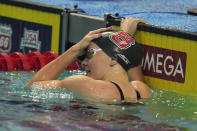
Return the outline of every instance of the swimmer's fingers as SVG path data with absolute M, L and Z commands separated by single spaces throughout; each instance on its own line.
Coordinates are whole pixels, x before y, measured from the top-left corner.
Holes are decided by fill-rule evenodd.
M 126 18 L 121 20 L 120 29 L 130 34 L 130 35 L 134 35 L 136 31 L 138 23 L 146 23 L 146 21 L 142 19 L 135 18 L 129 17 L 131 18 Z
M 109 27 L 105 28 L 101 28 L 93 31 L 90 31 L 79 43 L 78 41 L 79 48 L 81 52 L 85 52 L 84 51 L 88 46 L 89 44 L 90 46 L 91 41 L 94 39 L 98 38 L 102 36 L 101 32 L 103 32 L 109 30 L 113 30 L 113 27 Z
M 92 40 L 98 38 L 102 36 L 102 35 L 103 34 L 99 33 L 98 34 L 92 33 L 91 32 L 87 34 L 83 39 L 79 41 L 77 45 L 78 45 L 81 52 L 82 55 L 84 51 L 89 45 L 90 45 Z
M 125 22 L 125 18 L 121 18 L 121 23 L 124 23 Z
M 103 35 L 100 33 L 96 34 L 93 34 L 89 36 L 89 41 L 90 41 L 97 38 L 101 37 Z
M 108 31 L 109 30 L 113 30 L 113 27 L 111 26 L 112 27 L 102 28 L 92 31 L 90 31 L 84 38 L 90 41 L 97 38 L 102 36 L 101 32 Z
M 136 22 L 139 23 L 146 23 L 146 21 L 142 19 L 137 19 Z
M 110 30 L 113 30 L 113 27 L 111 25 L 110 27 L 97 29 L 98 30 L 90 31 L 88 34 L 92 35 L 90 34 L 98 34 L 98 33 Z
M 133 23 L 131 22 L 141 23 L 145 23 L 147 22 L 143 19 L 135 18 L 132 17 L 128 18 L 129 17 L 125 18 L 122 22 L 126 22 L 124 21 L 128 22 Z

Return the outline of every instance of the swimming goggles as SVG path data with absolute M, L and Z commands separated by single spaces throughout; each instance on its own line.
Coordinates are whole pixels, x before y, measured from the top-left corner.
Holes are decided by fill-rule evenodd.
M 100 48 L 97 49 L 91 48 L 87 50 L 86 53 L 86 58 L 90 59 L 95 55 L 97 55 L 95 54 L 99 51 L 102 51 L 102 49 Z

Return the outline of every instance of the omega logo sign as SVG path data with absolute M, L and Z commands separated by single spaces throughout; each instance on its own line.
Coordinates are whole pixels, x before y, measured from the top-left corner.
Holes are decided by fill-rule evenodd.
M 171 50 L 155 47 L 144 45 L 143 44 L 144 50 L 143 66 L 142 67 L 145 75 L 167 80 L 172 81 L 183 83 L 185 82 L 186 63 L 186 60 L 187 56 L 185 52 L 183 52 Z

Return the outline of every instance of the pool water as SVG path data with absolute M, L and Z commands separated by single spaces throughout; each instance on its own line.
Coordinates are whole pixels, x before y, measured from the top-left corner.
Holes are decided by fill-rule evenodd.
M 78 5 L 78 8 L 83 10 L 87 15 L 91 15 L 100 17 L 104 17 L 105 12 L 106 13 L 110 13 L 114 16 L 117 11 L 119 14 L 119 16 L 124 17 L 134 17 L 143 19 L 147 21 L 147 23 L 155 25 L 161 26 L 183 30 L 197 33 L 197 16 L 187 14 L 187 10 L 191 8 L 197 8 L 197 0 L 30 0 L 28 1 L 38 2 L 46 4 L 53 5 L 60 7 L 69 8 L 74 8 L 74 5 Z
M 19 71 L 17 72 L 0 72 L 0 130 L 3 131 L 11 130 L 18 131 L 27 131 L 40 130 L 44 131 L 48 130 L 57 131 L 63 130 L 68 131 L 84 130 L 85 131 L 123 131 L 121 130 L 136 131 L 181 131 L 179 130 L 188 131 L 195 131 L 197 128 L 197 96 L 188 96 L 156 89 L 152 89 L 152 94 L 150 98 L 142 100 L 139 104 L 123 103 L 116 101 L 109 102 L 90 98 L 69 92 L 64 89 L 59 88 L 53 89 L 49 88 L 43 89 L 36 85 L 24 89 L 25 83 L 31 79 L 36 72 L 27 72 Z M 71 75 L 80 74 L 85 74 L 81 71 L 64 71 L 58 79 L 63 79 Z

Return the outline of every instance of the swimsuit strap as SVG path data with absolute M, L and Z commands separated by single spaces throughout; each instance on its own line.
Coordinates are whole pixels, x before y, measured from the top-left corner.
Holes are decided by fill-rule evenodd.
M 114 82 L 111 81 L 117 88 L 119 90 L 121 98 L 121 100 L 122 100 L 126 99 L 124 97 L 124 95 L 122 91 L 122 90 L 119 85 Z M 140 95 L 139 91 L 135 90 L 137 95 L 137 100 L 141 99 L 141 95 Z
M 136 90 L 137 98 L 137 100 L 141 99 L 141 97 L 140 93 Z
M 119 90 L 121 98 L 121 100 L 122 100 L 126 99 L 124 97 L 124 95 L 122 91 L 122 90 L 119 85 L 111 81 L 117 88 Z

